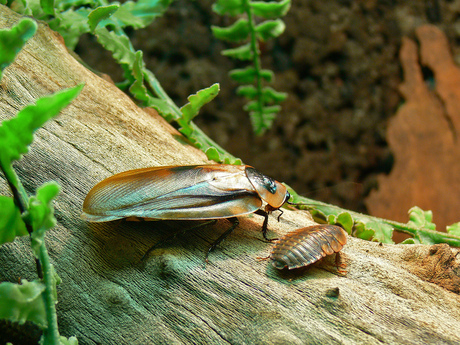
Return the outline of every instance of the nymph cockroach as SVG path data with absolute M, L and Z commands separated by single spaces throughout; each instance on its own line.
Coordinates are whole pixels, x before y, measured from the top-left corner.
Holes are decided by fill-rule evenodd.
M 315 225 L 309 227 L 301 228 L 289 233 L 283 237 L 277 240 L 274 246 L 270 257 L 273 261 L 273 266 L 278 269 L 288 268 L 293 269 L 309 265 L 328 255 L 339 252 L 347 242 L 347 233 L 343 228 L 333 225 Z
M 82 218 L 88 221 L 101 222 L 133 217 L 138 218 L 160 220 L 207 220 L 229 218 L 233 223 L 232 227 L 219 237 L 208 251 L 213 250 L 238 224 L 237 216 L 255 213 L 265 217 L 262 229 L 264 238 L 268 240 L 266 235 L 269 213 L 280 208 L 291 196 L 284 185 L 273 179 L 262 174 L 249 165 L 215 165 L 175 166 L 145 168 L 123 172 L 112 176 L 100 182 L 91 189 L 84 201 Z

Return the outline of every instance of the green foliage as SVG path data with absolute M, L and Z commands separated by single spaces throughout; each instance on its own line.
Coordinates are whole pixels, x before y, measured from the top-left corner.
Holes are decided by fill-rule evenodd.
M 448 228 L 446 229 L 448 233 L 453 235 L 458 236 L 460 237 L 460 222 L 456 223 L 446 227 Z
M 1 243 L 14 240 L 15 236 L 20 236 L 31 233 L 33 252 L 38 259 L 44 275 L 42 281 L 25 282 L 21 285 L 4 282 L 0 284 L 0 317 L 19 322 L 31 321 L 48 330 L 44 334 L 45 342 L 58 336 L 54 305 L 56 300 L 56 284 L 59 280 L 50 264 L 44 241 L 45 231 L 52 228 L 56 223 L 52 201 L 59 191 L 59 187 L 54 181 L 39 187 L 36 196 L 28 197 L 12 166 L 13 161 L 18 160 L 28 151 L 28 147 L 32 141 L 34 132 L 49 119 L 55 116 L 79 94 L 83 86 L 81 85 L 40 99 L 33 105 L 25 107 L 13 118 L 2 123 L 0 127 L 0 145 L 2 149 L 0 156 L 0 162 L 1 168 L 13 192 L 14 199 L 0 195 L 0 235 Z M 76 339 L 69 339 L 71 343 L 76 344 Z
M 13 193 L 13 198 L 0 195 L 0 244 L 13 241 L 16 236 L 22 236 L 29 233 L 32 239 L 32 247 L 38 263 L 40 280 L 29 282 L 25 280 L 20 284 L 6 282 L 0 283 L 0 318 L 8 319 L 15 322 L 23 323 L 27 321 L 34 322 L 44 329 L 43 343 L 58 343 L 77 344 L 76 338 L 67 339 L 59 336 L 57 328 L 55 307 L 56 299 L 56 284 L 60 281 L 50 263 L 48 255 L 44 242 L 45 231 L 53 227 L 56 222 L 51 201 L 59 192 L 59 187 L 54 181 L 38 188 L 37 195 L 29 198 L 26 192 L 13 168 L 12 163 L 20 159 L 22 155 L 28 152 L 28 147 L 32 142 L 34 132 L 48 120 L 55 116 L 79 94 L 84 85 L 80 85 L 37 100 L 36 104 L 25 107 L 14 118 L 2 122 L 0 126 L 0 167 Z M 17 54 L 28 38 L 32 37 L 37 27 L 34 21 L 25 19 L 10 30 L 1 30 L 0 39 L 2 46 L 2 58 L 1 71 L 12 62 Z M 43 1 L 44 11 L 49 13 L 52 2 Z
M 52 228 L 56 225 L 56 220 L 54 216 L 54 209 L 52 205 L 52 202 L 59 192 L 60 186 L 55 182 L 50 182 L 45 184 L 44 184 L 38 188 L 36 196 L 32 196 L 29 201 L 29 208 L 27 213 L 24 217 L 25 221 L 32 225 L 33 231 L 31 235 L 32 241 L 32 247 L 36 256 L 39 257 L 39 247 L 43 244 L 45 233 L 48 230 Z
M 53 2 L 38 2 L 38 0 L 20 0 L 19 12 L 30 15 L 48 22 L 51 28 L 62 35 L 69 49 L 74 49 L 81 35 L 88 33 L 94 34 L 100 44 L 110 52 L 123 69 L 126 80 L 119 84 L 120 87 L 127 88 L 138 101 L 144 106 L 153 107 L 169 122 L 173 121 L 177 122 L 183 134 L 187 136 L 191 143 L 206 152 L 213 147 L 213 154 L 207 153 L 208 157 L 212 157 L 218 162 L 235 163 L 242 162 L 229 154 L 202 132 L 170 98 L 163 89 L 153 73 L 146 68 L 142 56 L 142 52 L 134 49 L 128 36 L 125 31 L 128 27 L 139 29 L 149 25 L 156 17 L 160 16 L 165 12 L 172 0 L 149 0 L 127 1 L 122 4 L 116 3 L 109 4 L 101 0 L 69 0 L 56 2 L 52 12 L 48 7 Z M 216 84 L 209 88 L 197 92 L 194 97 L 196 106 L 193 112 L 198 113 L 200 107 L 208 102 L 208 95 L 206 90 L 220 90 Z
M 273 1 L 268 2 L 260 1 L 251 1 L 250 5 L 253 11 L 254 15 L 259 16 L 266 19 L 272 19 L 280 17 L 286 15 L 289 10 L 291 4 L 291 0 L 283 0 L 279 2 Z
M 436 229 L 436 225 L 432 222 L 432 211 L 424 211 L 420 208 L 416 206 L 412 207 L 409 211 L 409 224 L 415 227 L 420 228 L 424 228 L 434 230 Z
M 7 319 L 13 322 L 17 322 L 21 324 L 27 321 L 33 322 L 42 327 L 46 327 L 47 323 L 46 319 L 45 306 L 42 295 L 46 287 L 42 282 L 35 281 L 29 282 L 26 280 L 22 280 L 21 284 L 6 282 L 0 283 L 0 319 Z
M 209 87 L 201 90 L 197 93 L 188 97 L 189 103 L 180 108 L 181 116 L 177 117 L 176 121 L 180 126 L 179 131 L 187 137 L 197 147 L 206 153 L 208 159 L 228 164 L 242 164 L 241 160 L 229 155 L 215 143 L 208 138 L 192 121 L 193 119 L 198 113 L 202 106 L 214 99 L 217 95 L 219 91 L 219 84 L 216 83 Z
M 33 133 L 51 118 L 55 116 L 75 98 L 80 92 L 84 85 L 80 85 L 73 88 L 58 92 L 50 96 L 46 96 L 37 100 L 36 104 L 27 106 L 20 111 L 17 116 L 9 120 L 2 122 L 0 126 L 0 145 L 3 149 L 0 153 L 0 165 L 4 168 L 10 165 L 12 161 L 21 159 L 22 154 L 28 153 L 28 147 L 31 143 L 33 139 Z
M 290 0 L 264 2 L 260 1 L 240 0 L 217 0 L 213 7 L 215 12 L 221 15 L 227 14 L 233 16 L 239 16 L 244 13 L 247 18 L 241 18 L 226 28 L 213 26 L 212 30 L 215 37 L 219 39 L 234 42 L 249 41 L 240 46 L 222 51 L 222 55 L 244 61 L 251 61 L 253 65 L 245 68 L 230 71 L 230 77 L 240 83 L 250 83 L 254 85 L 246 85 L 239 87 L 236 94 L 248 98 L 249 102 L 244 109 L 249 112 L 253 129 L 257 135 L 263 134 L 266 130 L 270 128 L 277 114 L 282 108 L 277 104 L 286 100 L 287 94 L 276 91 L 269 87 L 263 87 L 263 81 L 270 82 L 273 78 L 273 72 L 261 68 L 259 42 L 275 38 L 282 34 L 285 29 L 285 24 L 279 17 L 285 16 L 290 7 Z M 266 20 L 256 25 L 255 15 Z
M 23 236 L 28 234 L 27 230 L 23 221 L 19 210 L 16 206 L 14 202 L 13 198 L 8 197 L 4 196 L 0 196 L 0 245 L 7 242 L 12 242 L 16 236 Z
M 182 118 L 183 122 L 179 123 L 183 126 L 180 131 L 184 133 L 186 132 L 188 137 L 190 132 L 194 130 L 188 125 L 198 113 L 201 107 L 205 104 L 213 100 L 217 95 L 219 91 L 219 84 L 216 83 L 210 87 L 205 89 L 201 90 L 197 93 L 188 97 L 189 102 L 180 109 L 182 114 L 181 120 Z
M 401 223 L 390 220 L 383 219 L 347 210 L 342 209 L 338 207 L 314 200 L 301 197 L 288 187 L 292 202 L 298 207 L 302 209 L 308 209 L 316 221 L 323 223 L 334 224 L 340 224 L 349 234 L 362 239 L 376 241 L 383 243 L 394 243 L 392 239 L 394 230 L 406 233 L 413 237 L 401 243 L 412 243 L 429 244 L 446 243 L 456 247 L 460 247 L 460 227 L 459 223 L 454 224 L 448 228 L 448 233 L 437 231 L 434 223 L 432 223 L 432 211 L 424 211 L 418 207 L 414 207 L 409 210 L 409 219 L 408 223 Z
M 93 33 L 97 26 L 101 21 L 106 20 L 116 12 L 119 10 L 120 6 L 119 4 L 113 4 L 111 5 L 105 6 L 101 6 L 95 9 L 88 14 L 88 23 L 90 31 Z
M 12 185 L 19 190 L 19 185 L 11 166 L 12 162 L 20 159 L 22 155 L 28 152 L 28 147 L 33 139 L 33 133 L 45 123 L 49 119 L 55 116 L 75 98 L 80 92 L 83 86 L 81 85 L 70 89 L 62 91 L 50 96 L 39 99 L 35 105 L 30 105 L 22 109 L 15 118 L 3 122 L 0 126 L 0 146 L 2 149 L 0 152 L 0 167 Z
M 31 19 L 26 18 L 23 19 L 9 30 L 0 30 L 0 70 L 2 71 L 13 62 L 16 56 L 28 39 L 32 37 L 35 33 L 37 28 L 37 24 Z M 0 74 L 0 80 L 2 75 Z

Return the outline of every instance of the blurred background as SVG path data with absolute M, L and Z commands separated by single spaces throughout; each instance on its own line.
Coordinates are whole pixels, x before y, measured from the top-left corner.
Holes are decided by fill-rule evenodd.
M 227 26 L 235 21 L 235 17 L 219 16 L 212 11 L 213 1 L 199 0 L 176 0 L 163 17 L 159 18 L 148 28 L 130 33 L 135 47 L 143 51 L 147 66 L 158 78 L 169 95 L 181 106 L 185 103 L 187 96 L 216 82 L 220 83 L 221 91 L 216 99 L 204 107 L 195 121 L 207 134 L 232 154 L 265 174 L 290 185 L 300 194 L 357 211 L 366 212 L 364 201 L 371 190 L 377 188 L 376 175 L 391 172 L 394 158 L 386 140 L 387 124 L 403 101 L 397 88 L 403 79 L 398 55 L 403 35 L 415 39 L 414 29 L 424 23 L 434 23 L 447 35 L 455 60 L 460 62 L 460 49 L 456 44 L 460 39 L 460 1 L 347 0 L 293 0 L 290 11 L 283 19 L 287 28 L 279 38 L 262 45 L 262 66 L 275 72 L 276 79 L 271 85 L 275 90 L 289 93 L 272 128 L 262 136 L 257 137 L 253 134 L 248 114 L 242 109 L 246 101 L 234 94 L 238 84 L 227 77 L 230 69 L 243 67 L 247 64 L 221 56 L 221 50 L 236 46 L 213 38 L 210 25 Z M 92 67 L 111 76 L 114 81 L 121 81 L 122 71 L 90 36 L 84 36 L 76 51 Z M 427 82 L 433 78 L 429 70 L 424 71 Z

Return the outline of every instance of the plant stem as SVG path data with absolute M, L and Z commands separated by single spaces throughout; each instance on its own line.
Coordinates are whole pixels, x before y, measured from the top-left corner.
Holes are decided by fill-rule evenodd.
M 53 292 L 54 290 L 54 272 L 50 263 L 49 257 L 44 241 L 42 241 L 39 250 L 39 255 L 40 261 L 43 267 L 44 276 L 43 277 L 43 281 L 45 285 L 45 290 L 43 293 L 43 297 L 45 305 L 45 309 L 47 321 L 47 327 L 44 331 L 44 343 L 52 345 L 60 345 L 60 337 L 58 329 L 56 309 L 55 306 L 55 300 Z
M 352 217 L 355 222 L 361 222 L 365 223 L 370 221 L 388 224 L 396 230 L 410 235 L 417 239 L 421 237 L 430 239 L 434 243 L 446 243 L 455 247 L 460 247 L 460 237 L 448 233 L 427 229 L 421 229 L 410 225 L 406 223 L 402 223 L 391 220 L 376 217 L 344 209 L 337 206 L 299 196 L 295 200 L 301 202 L 300 209 L 303 205 L 310 210 L 316 210 L 326 215 L 326 217 L 330 214 L 338 215 L 343 212 L 348 212 Z
M 10 166 L 6 168 L 0 164 L 0 168 L 2 171 L 6 179 L 13 194 L 13 198 L 16 205 L 19 208 L 21 215 L 25 215 L 29 205 L 29 199 L 26 191 L 13 168 Z M 35 261 L 37 270 L 37 276 L 42 280 L 43 276 L 42 266 L 39 259 L 35 257 Z M 33 230 L 32 225 L 26 221 L 24 222 L 30 237 L 31 233 L 32 235 Z
M 243 0 L 243 2 L 248 19 L 249 24 L 250 40 L 251 49 L 253 53 L 253 63 L 256 73 L 256 80 L 257 102 L 257 112 L 262 116 L 263 107 L 262 103 L 262 80 L 260 72 L 261 68 L 260 53 L 255 28 L 256 26 L 254 20 L 253 10 L 249 4 L 249 0 Z
M 45 290 L 43 293 L 47 322 L 47 327 L 44 331 L 45 344 L 56 345 L 60 344 L 55 305 L 55 300 L 53 294 L 54 287 L 53 285 L 54 279 L 53 274 L 53 270 L 50 263 L 48 253 L 43 239 L 39 249 L 39 257 L 35 258 L 37 269 L 37 273 L 39 277 L 45 283 Z M 13 168 L 10 166 L 5 169 L 2 165 L 1 169 L 12 191 L 15 203 L 19 209 L 22 215 L 27 213 L 29 206 L 29 199 L 26 191 Z M 24 221 L 26 228 L 30 236 L 33 231 L 32 225 L 29 221 Z
M 236 161 L 236 157 L 235 157 L 230 154 L 208 136 L 192 121 L 187 124 L 181 122 L 182 117 L 182 113 L 180 109 L 169 96 L 164 90 L 161 85 L 152 72 L 146 71 L 144 74 L 144 78 L 150 87 L 155 93 L 157 97 L 167 102 L 170 108 L 174 112 L 173 116 L 175 120 L 180 126 L 184 127 L 188 126 L 192 128 L 196 135 L 197 142 L 202 150 L 206 152 L 206 149 L 213 147 L 220 153 L 225 157 L 227 157 L 232 161 Z
M 6 179 L 13 194 L 14 200 L 22 215 L 28 208 L 28 196 L 17 175 L 11 166 L 6 168 L 0 165 L 0 167 Z M 26 225 L 29 235 L 32 231 L 32 227 L 27 227 L 27 223 Z

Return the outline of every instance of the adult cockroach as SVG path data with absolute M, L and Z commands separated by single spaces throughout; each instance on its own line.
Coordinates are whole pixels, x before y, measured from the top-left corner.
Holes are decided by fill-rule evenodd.
M 270 257 L 273 261 L 273 266 L 278 269 L 288 268 L 289 270 L 309 265 L 328 255 L 339 252 L 347 242 L 347 233 L 343 228 L 333 225 L 316 225 L 308 227 L 301 228 L 294 231 L 277 240 L 274 246 Z
M 243 165 L 225 165 L 220 165 L 170 166 L 139 169 L 123 172 L 112 176 L 102 181 L 93 187 L 86 197 L 83 206 L 82 218 L 88 221 L 101 222 L 133 217 L 138 218 L 160 220 L 207 220 L 227 218 L 233 222 L 232 226 L 215 241 L 208 252 L 212 251 L 238 224 L 237 216 L 255 213 L 265 217 L 262 229 L 264 238 L 268 240 L 266 235 L 269 213 L 280 208 L 290 197 L 286 187 L 277 181 L 260 173 L 251 166 Z

